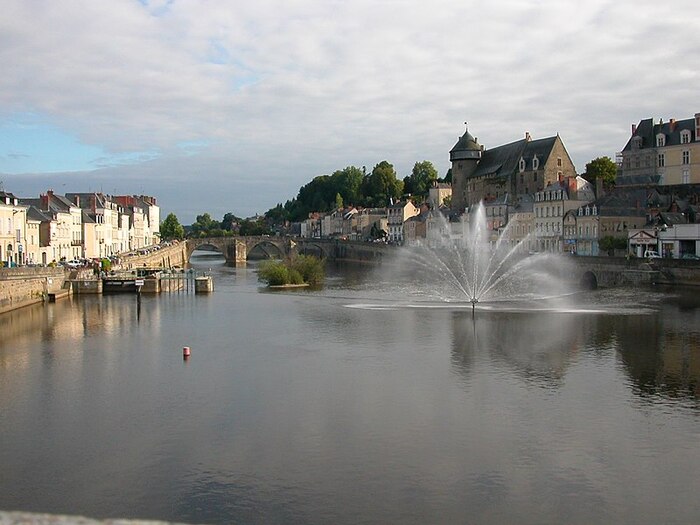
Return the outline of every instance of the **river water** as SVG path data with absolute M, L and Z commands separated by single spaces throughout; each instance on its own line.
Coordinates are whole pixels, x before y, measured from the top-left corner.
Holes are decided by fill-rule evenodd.
M 139 315 L 134 295 L 86 296 L 0 315 L 0 509 L 204 523 L 584 523 L 698 523 L 700 519 L 700 307 L 697 290 L 619 290 L 594 292 L 574 298 L 575 308 L 563 312 L 520 310 L 471 310 L 414 297 L 408 283 L 393 282 L 387 269 L 331 269 L 324 289 L 269 293 L 257 283 L 254 268 L 228 268 L 219 259 L 200 254 L 192 259 L 196 268 L 212 268 L 216 291 L 210 295 L 175 293 L 143 298 Z M 182 347 L 191 346 L 192 358 L 183 361 Z

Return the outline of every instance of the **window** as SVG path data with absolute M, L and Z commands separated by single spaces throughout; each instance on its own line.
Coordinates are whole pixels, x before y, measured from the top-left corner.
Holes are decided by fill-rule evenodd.
M 690 182 L 690 177 L 689 170 L 686 168 L 684 168 L 682 172 L 682 178 L 681 183 L 684 184 L 689 184 Z
M 562 159 L 563 158 L 559 157 L 557 159 L 557 166 L 561 168 L 563 165 Z
M 690 131 L 688 130 L 683 130 L 680 136 L 681 140 L 681 144 L 686 144 L 690 143 Z
M 661 154 L 658 154 L 657 163 L 659 168 L 660 167 L 665 167 L 665 156 L 662 152 Z
M 661 147 L 665 146 L 665 135 L 661 133 L 656 135 L 656 143 L 657 147 Z
M 539 159 L 535 156 L 533 159 L 533 170 L 537 170 L 539 167 Z
M 684 150 L 682 153 L 682 164 L 686 165 L 690 164 L 690 151 L 688 150 Z
M 525 161 L 522 157 L 519 162 L 519 171 L 522 172 L 525 170 Z

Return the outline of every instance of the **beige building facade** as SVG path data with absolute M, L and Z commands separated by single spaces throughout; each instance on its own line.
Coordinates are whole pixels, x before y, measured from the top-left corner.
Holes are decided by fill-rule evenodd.
M 693 118 L 679 120 L 671 119 L 666 122 L 660 120 L 655 123 L 653 119 L 646 119 L 633 126 L 631 136 L 624 148 L 618 155 L 619 169 L 616 182 L 618 187 L 626 186 L 673 185 L 700 184 L 700 113 L 696 113 Z

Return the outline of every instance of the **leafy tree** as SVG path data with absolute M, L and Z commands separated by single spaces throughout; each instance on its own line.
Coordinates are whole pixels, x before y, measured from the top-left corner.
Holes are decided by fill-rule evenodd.
M 281 261 L 264 261 L 260 266 L 258 270 L 258 281 L 265 282 L 270 286 L 277 286 L 289 284 L 289 272 L 287 266 Z
M 212 219 L 209 213 L 204 213 L 204 214 L 196 216 L 196 221 L 190 226 L 191 235 L 197 237 L 204 237 L 208 236 L 210 231 L 216 229 L 220 229 L 220 225 L 219 222 Z
M 289 213 L 280 202 L 276 207 L 272 208 L 265 213 L 264 217 L 274 224 L 281 224 L 289 220 Z
M 291 260 L 288 265 L 290 272 L 297 272 L 301 277 L 303 282 L 313 285 L 320 284 L 324 278 L 324 262 L 317 257 L 310 255 L 298 255 Z
M 599 241 L 599 248 L 604 251 L 611 252 L 616 249 L 623 250 L 627 248 L 627 238 L 622 237 L 604 236 Z
M 243 236 L 251 236 L 268 235 L 271 233 L 270 229 L 263 220 L 252 221 L 247 219 L 240 222 L 239 234 Z
M 372 224 L 370 231 L 370 239 L 373 240 L 382 238 L 386 237 L 387 233 L 387 232 L 382 229 L 381 230 L 376 222 Z
M 369 205 L 382 206 L 389 204 L 390 199 L 399 200 L 403 191 L 403 181 L 397 180 L 396 172 L 392 164 L 387 161 L 382 161 L 373 168 L 372 173 L 363 181 L 363 190 Z
M 336 209 L 340 209 L 344 208 L 344 204 L 343 199 L 340 193 L 336 193 L 335 203 L 335 207 Z
M 160 226 L 160 231 L 161 235 L 164 240 L 170 240 L 175 239 L 182 240 L 185 235 L 184 227 L 179 222 L 177 216 L 173 213 L 169 213 Z
M 432 182 L 438 179 L 438 172 L 430 161 L 425 160 L 421 162 L 416 162 L 409 178 L 412 193 L 416 195 L 426 195 L 431 187 Z
M 266 261 L 261 264 L 258 273 L 258 280 L 266 283 L 271 286 L 277 286 L 289 284 L 298 284 L 307 283 L 312 285 L 322 283 L 324 276 L 324 268 L 323 263 L 319 258 L 312 256 L 300 255 L 292 259 L 288 259 L 284 261 Z
M 595 183 L 597 179 L 601 179 L 605 187 L 609 187 L 614 186 L 617 172 L 617 165 L 609 157 L 605 156 L 606 157 L 599 157 L 586 164 L 586 172 L 582 175 L 586 180 L 592 183 Z
M 354 205 L 361 204 L 362 198 L 361 188 L 364 176 L 363 171 L 355 166 L 349 166 L 341 170 L 335 171 L 331 177 L 336 188 L 343 198 L 346 203 Z
M 220 225 L 222 230 L 231 231 L 233 230 L 234 225 L 241 220 L 233 214 L 229 212 L 224 215 Z

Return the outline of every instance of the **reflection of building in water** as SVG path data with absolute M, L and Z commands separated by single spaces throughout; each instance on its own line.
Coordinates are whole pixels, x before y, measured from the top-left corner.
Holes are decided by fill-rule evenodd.
M 621 357 L 627 371 L 642 396 L 663 395 L 674 398 L 700 399 L 700 313 L 700 309 L 688 312 L 677 311 L 663 316 L 645 316 L 620 318 L 618 324 Z
M 473 320 L 470 313 L 457 313 L 453 315 L 453 331 L 452 364 L 463 374 L 470 374 L 477 356 L 489 356 L 492 361 L 504 363 L 529 381 L 544 381 L 551 384 L 559 385 L 573 357 L 578 351 L 587 328 L 588 319 L 578 316 L 523 312 L 513 313 L 502 312 L 479 315 Z

